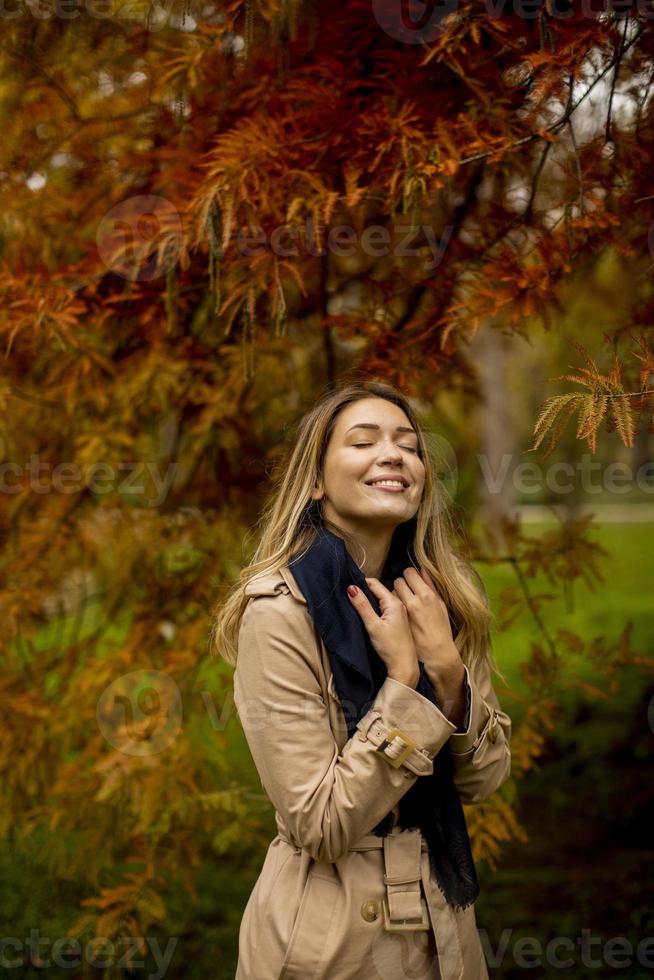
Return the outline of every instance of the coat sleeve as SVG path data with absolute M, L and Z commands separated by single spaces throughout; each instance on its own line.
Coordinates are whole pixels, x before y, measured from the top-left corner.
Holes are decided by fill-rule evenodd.
M 301 604 L 281 601 L 280 596 L 260 595 L 251 598 L 242 615 L 234 680 L 234 702 L 264 790 L 298 844 L 318 861 L 335 862 L 362 836 L 370 832 L 420 777 L 402 765 L 396 768 L 384 760 L 371 741 L 352 735 L 339 754 L 321 686 L 317 642 L 310 614 Z M 372 705 L 380 711 L 383 723 L 403 729 L 432 760 L 456 728 L 430 701 L 411 688 L 387 676 Z
M 469 694 L 468 726 L 465 730 L 452 735 L 449 746 L 454 764 L 454 777 L 462 803 L 474 803 L 487 799 L 510 775 L 511 761 L 510 742 L 512 725 L 510 717 L 502 710 L 492 684 L 488 657 L 473 662 L 471 666 L 465 665 L 466 678 Z

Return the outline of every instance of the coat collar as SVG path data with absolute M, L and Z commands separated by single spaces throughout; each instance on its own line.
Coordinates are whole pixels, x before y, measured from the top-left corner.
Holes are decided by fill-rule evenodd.
M 291 571 L 287 566 L 284 566 L 279 570 L 282 577 L 288 586 L 291 594 L 298 601 L 306 605 L 307 601 L 304 595 L 300 589 Z
M 306 600 L 290 570 L 287 565 L 275 570 L 261 573 L 247 582 L 244 591 L 245 596 L 273 595 L 283 591 L 279 586 L 285 584 L 293 598 L 306 605 Z

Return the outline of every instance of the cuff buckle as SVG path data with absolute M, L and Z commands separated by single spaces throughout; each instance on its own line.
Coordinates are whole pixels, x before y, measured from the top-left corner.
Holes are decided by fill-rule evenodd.
M 416 742 L 398 728 L 392 728 L 387 733 L 383 741 L 377 747 L 377 751 L 380 751 L 387 762 L 395 768 L 399 768 L 417 747 Z M 397 736 L 404 742 L 404 747 L 397 756 L 391 756 L 385 750 Z

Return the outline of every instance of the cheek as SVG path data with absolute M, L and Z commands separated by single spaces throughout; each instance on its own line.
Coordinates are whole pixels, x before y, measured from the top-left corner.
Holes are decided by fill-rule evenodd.
M 368 464 L 361 458 L 348 453 L 342 453 L 332 457 L 325 469 L 325 484 L 328 493 L 351 492 L 352 482 L 358 482 L 366 470 Z
M 424 474 L 422 473 L 416 476 L 416 484 L 415 488 L 417 492 L 419 499 L 421 499 L 424 497 L 425 487 L 425 483 Z
M 426 471 L 424 463 L 416 458 L 416 460 L 412 470 L 413 476 L 416 482 L 422 486 L 424 486 L 425 476 Z
M 339 456 L 338 463 L 338 472 L 345 478 L 358 478 L 369 469 L 372 460 L 365 449 L 360 449 L 344 452 Z

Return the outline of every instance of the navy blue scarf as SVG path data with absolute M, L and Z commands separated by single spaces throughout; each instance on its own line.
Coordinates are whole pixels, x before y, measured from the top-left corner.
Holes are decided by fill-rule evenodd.
M 371 706 L 387 674 L 386 665 L 376 652 L 361 619 L 346 594 L 346 586 L 352 582 L 363 591 L 376 613 L 380 614 L 379 602 L 367 586 L 363 573 L 348 552 L 343 538 L 319 524 L 315 539 L 304 554 L 292 560 L 289 567 L 307 602 L 308 609 L 329 655 L 335 685 L 345 717 L 349 738 L 355 734 L 357 722 Z M 449 748 L 446 742 L 435 758 L 433 774 L 418 777 L 399 802 L 399 818 L 402 829 L 419 829 L 428 843 L 431 867 L 448 904 L 456 910 L 461 910 L 474 902 L 480 892 L 463 810 L 453 776 L 453 766 Z M 410 565 L 418 567 L 412 547 L 416 524 L 415 517 L 395 528 L 380 580 L 392 592 L 395 580 Z M 423 663 L 419 661 L 420 677 L 416 690 L 440 708 Z M 383 836 L 390 831 L 393 816 L 390 812 L 371 832 Z

